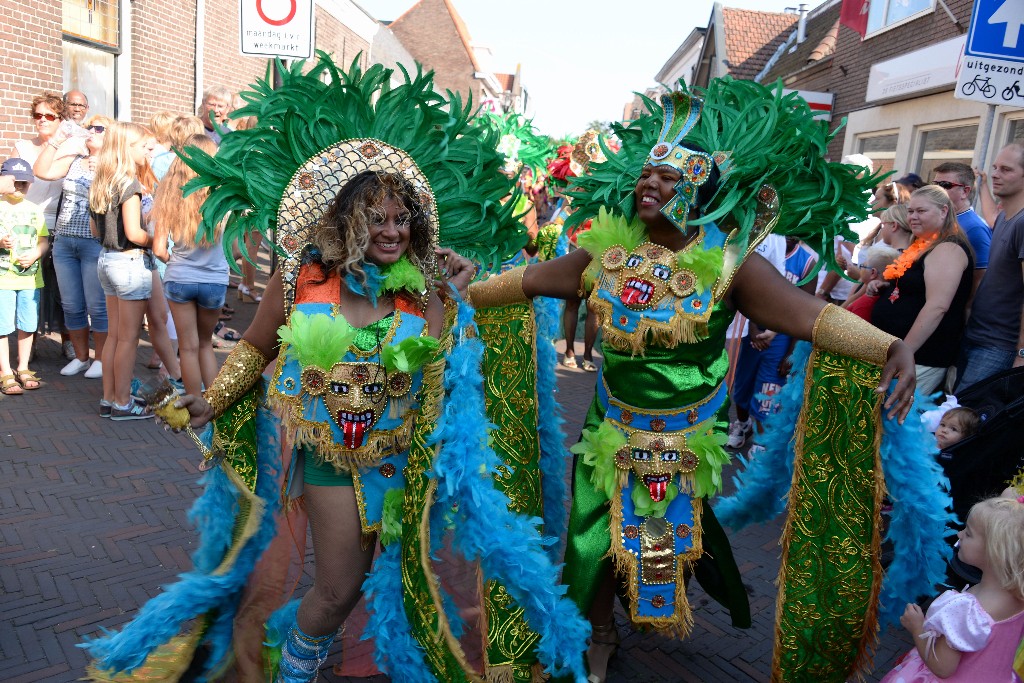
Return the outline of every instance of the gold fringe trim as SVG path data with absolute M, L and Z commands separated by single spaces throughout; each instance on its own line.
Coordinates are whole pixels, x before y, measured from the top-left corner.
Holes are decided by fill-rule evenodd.
M 515 683 L 515 678 L 513 669 L 511 665 L 497 665 L 499 666 L 487 667 L 484 678 L 489 683 Z
M 239 512 L 235 522 L 232 544 L 219 566 L 211 573 L 216 576 L 225 574 L 232 569 L 240 552 L 245 545 L 258 531 L 261 525 L 265 510 L 265 502 L 257 495 L 251 491 L 234 469 L 223 462 L 221 466 L 232 485 L 239 491 Z
M 648 345 L 666 348 L 674 348 L 681 344 L 694 344 L 708 338 L 708 323 L 706 319 L 694 318 L 677 309 L 667 323 L 653 320 L 644 317 L 639 320 L 636 331 L 627 333 L 615 327 L 611 319 L 612 313 L 612 304 L 601 298 L 595 289 L 586 302 L 598 316 L 601 326 L 604 342 L 618 351 L 636 356 L 643 356 Z M 715 301 L 708 303 L 709 309 L 714 307 Z
M 630 605 L 630 619 L 633 624 L 672 638 L 683 639 L 691 633 L 694 623 L 692 611 L 686 593 L 685 573 L 703 553 L 701 531 L 702 499 L 693 498 L 693 524 L 691 528 L 692 548 L 676 555 L 676 565 L 674 614 L 670 617 L 643 617 L 638 614 L 639 595 L 638 586 L 638 559 L 625 548 L 622 539 L 623 509 L 621 491 L 610 500 L 610 532 L 611 542 L 608 554 L 604 556 L 612 559 L 616 573 L 625 577 Z

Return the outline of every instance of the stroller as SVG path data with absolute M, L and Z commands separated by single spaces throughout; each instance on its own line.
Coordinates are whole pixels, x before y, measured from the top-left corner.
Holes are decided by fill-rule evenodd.
M 979 415 L 981 422 L 976 433 L 953 445 L 939 454 L 938 459 L 949 480 L 954 512 L 963 523 L 974 504 L 982 499 L 998 495 L 1005 489 L 1009 482 L 1024 466 L 1024 367 L 1003 371 L 972 386 L 956 396 L 961 405 L 974 409 Z M 961 562 L 955 552 L 950 566 L 959 576 L 974 583 L 980 575 L 977 569 Z

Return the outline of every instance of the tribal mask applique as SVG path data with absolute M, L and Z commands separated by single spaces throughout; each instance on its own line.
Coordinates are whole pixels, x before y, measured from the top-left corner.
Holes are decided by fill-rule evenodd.
M 376 363 L 356 362 L 338 362 L 327 372 L 317 366 L 309 366 L 303 369 L 301 377 L 302 390 L 310 396 L 322 396 L 333 421 L 342 430 L 345 448 L 356 449 L 365 445 L 367 436 L 382 415 L 389 399 L 401 399 L 408 395 L 412 384 L 411 376 L 405 372 L 386 372 L 383 366 Z
M 664 500 L 668 492 L 669 484 L 680 474 L 689 474 L 695 471 L 699 463 L 698 455 L 688 448 L 684 434 L 660 434 L 634 430 L 630 430 L 628 443 L 615 454 L 615 463 L 617 468 L 624 471 L 632 471 L 638 483 L 642 483 L 648 490 L 653 501 L 658 502 Z
M 696 273 L 678 266 L 678 256 L 671 250 L 649 242 L 645 242 L 628 254 L 623 246 L 613 246 L 602 255 L 602 265 L 606 270 L 617 273 L 615 295 L 629 310 L 640 311 L 657 306 L 669 291 L 681 299 L 695 292 L 697 281 Z

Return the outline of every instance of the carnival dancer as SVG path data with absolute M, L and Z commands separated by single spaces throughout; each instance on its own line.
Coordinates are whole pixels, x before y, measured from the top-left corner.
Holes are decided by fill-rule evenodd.
M 243 680 L 262 680 L 261 654 L 250 647 L 268 640 L 271 673 L 284 682 L 314 681 L 339 628 L 363 591 L 370 602 L 369 634 L 376 636 L 378 666 L 396 681 L 514 680 L 508 666 L 478 672 L 470 666 L 456 636 L 456 620 L 430 561 L 449 528 L 456 551 L 480 562 L 482 579 L 499 583 L 507 603 L 519 606 L 518 641 L 544 665 L 525 669 L 536 680 L 546 670 L 582 680 L 587 623 L 557 585 L 557 573 L 538 531 L 539 519 L 511 513 L 509 500 L 491 481 L 499 462 L 489 444 L 481 362 L 483 346 L 473 327 L 473 311 L 456 300 L 475 272 L 472 262 L 440 244 L 457 245 L 489 268 L 524 243 L 521 227 L 498 201 L 510 190 L 492 134 L 468 125 L 470 107 L 446 102 L 432 90 L 431 76 L 417 73 L 392 89 L 392 71 L 378 66 L 341 72 L 323 55 L 311 70 L 298 62 L 286 71 L 279 89 L 260 81 L 237 116 L 258 116 L 259 126 L 227 135 L 214 158 L 193 147 L 184 153 L 199 176 L 185 189 L 210 186 L 202 227 L 211 234 L 230 211 L 223 239 L 226 251 L 252 229 L 275 230 L 282 264 L 271 278 L 254 320 L 203 396 L 187 395 L 157 410 L 170 426 L 198 428 L 217 420 L 207 463 L 217 465 L 198 506 L 213 519 L 212 537 L 232 542 L 196 557 L 197 568 L 145 605 L 124 631 L 89 643 L 98 679 L 110 670 L 158 670 L 187 665 L 201 643 L 206 645 L 206 676 L 216 677 L 234 654 Z M 312 532 L 316 569 L 313 587 L 304 597 L 269 616 L 266 632 L 246 633 L 254 603 L 267 586 L 245 585 L 257 560 L 266 560 L 280 506 L 295 506 L 298 482 Z M 297 463 L 283 477 L 272 421 L 268 423 L 264 402 L 278 414 L 285 448 Z M 200 624 L 191 634 L 171 639 L 195 615 Z M 261 376 L 270 361 L 275 365 L 264 396 Z M 384 552 L 373 562 L 374 535 L 379 535 Z
M 581 441 L 575 448 L 574 490 L 563 579 L 573 599 L 592 621 L 593 639 L 588 657 L 592 681 L 603 681 L 619 640 L 611 614 L 616 587 L 626 594 L 632 624 L 678 637 L 686 636 L 693 624 L 684 584 L 692 570 L 708 592 L 729 608 L 735 625 L 749 627 L 749 610 L 728 542 L 705 499 L 720 490 L 725 436 L 716 416 L 724 400 L 727 359 L 723 335 L 736 309 L 763 327 L 814 342 L 819 351 L 848 354 L 885 368 L 868 373 L 866 392 L 902 421 L 911 407 L 915 382 L 913 358 L 905 343 L 794 287 L 753 250 L 773 230 L 803 238 L 817 248 L 850 219 L 865 217 L 864 191 L 878 180 L 857 178 L 858 169 L 827 162 L 819 155 L 831 137 L 802 101 L 749 82 L 714 80 L 702 99 L 679 92 L 662 98 L 664 113 L 651 102 L 652 112 L 629 127 L 615 127 L 623 147 L 576 182 L 572 222 L 598 216 L 574 253 L 470 286 L 473 305 L 487 305 L 544 295 L 565 298 L 586 296 L 602 322 L 604 363 Z M 892 380 L 896 388 L 882 399 Z

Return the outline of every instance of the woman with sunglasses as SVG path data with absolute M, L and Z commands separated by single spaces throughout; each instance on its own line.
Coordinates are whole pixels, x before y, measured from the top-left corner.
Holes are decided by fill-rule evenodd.
M 110 119 L 97 115 L 90 119 L 86 127 L 90 134 L 88 138 L 69 139 L 60 129 L 41 152 L 34 165 L 36 177 L 60 184 L 63 193 L 54 231 L 53 257 L 67 332 L 74 349 L 74 356 L 60 372 L 65 376 L 72 376 L 84 371 L 87 378 L 102 378 L 101 357 L 107 334 L 107 315 L 105 299 L 97 274 L 97 262 L 103 246 L 91 235 L 88 197 L 98 157 Z M 89 353 L 90 328 L 96 348 L 96 359 L 90 366 Z

